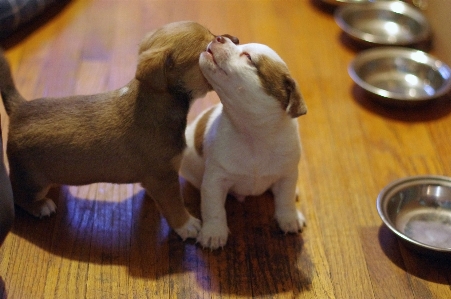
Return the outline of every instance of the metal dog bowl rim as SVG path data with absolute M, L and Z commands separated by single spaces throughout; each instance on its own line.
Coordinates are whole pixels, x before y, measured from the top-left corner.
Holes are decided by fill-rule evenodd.
M 359 4 L 364 4 L 373 3 L 379 1 L 389 1 L 387 0 L 320 0 L 323 2 L 334 5 L 343 5 L 356 4 L 361 5 Z
M 395 224 L 388 218 L 386 211 L 386 204 L 394 194 L 400 191 L 412 186 L 428 184 L 435 185 L 447 186 L 451 188 L 451 177 L 436 175 L 420 175 L 416 176 L 411 176 L 395 180 L 384 187 L 378 195 L 376 205 L 378 213 L 384 224 L 396 235 L 402 240 L 420 250 L 425 250 L 443 253 L 451 253 L 451 248 L 438 247 L 426 244 L 412 239 L 396 228 Z
M 341 5 L 334 13 L 334 19 L 338 26 L 347 34 L 355 40 L 374 45 L 394 45 L 403 46 L 415 44 L 425 41 L 431 36 L 431 28 L 427 19 L 421 11 L 415 7 L 405 2 L 396 0 L 392 1 L 381 1 L 366 3 Z M 362 11 L 377 10 L 383 10 L 401 14 L 393 10 L 393 6 L 400 8 L 405 12 L 403 15 L 415 20 L 421 25 L 421 31 L 410 39 L 403 39 L 392 42 L 388 41 L 384 38 L 373 34 L 364 32 L 348 23 L 344 17 L 350 13 L 361 13 Z
M 365 90 L 380 97 L 391 99 L 395 101 L 414 102 L 428 101 L 437 98 L 446 94 L 451 90 L 451 68 L 445 63 L 434 56 L 423 51 L 411 48 L 399 47 L 379 47 L 365 50 L 359 53 L 350 63 L 348 67 L 348 73 L 355 83 Z M 414 97 L 392 92 L 388 90 L 377 87 L 369 83 L 358 75 L 358 65 L 370 62 L 375 59 L 384 58 L 391 58 L 401 57 L 412 60 L 418 63 L 426 64 L 438 72 L 441 70 L 448 73 L 449 77 L 444 79 L 445 83 L 431 95 Z M 412 56 L 417 57 L 417 60 L 413 59 Z

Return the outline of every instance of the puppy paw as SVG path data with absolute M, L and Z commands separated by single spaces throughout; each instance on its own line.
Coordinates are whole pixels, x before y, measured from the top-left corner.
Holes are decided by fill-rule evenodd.
M 279 226 L 283 232 L 288 233 L 297 233 L 302 231 L 304 226 L 305 226 L 305 218 L 301 212 L 297 210 L 295 210 L 294 212 L 277 215 L 276 216 Z
M 56 213 L 56 205 L 51 199 L 45 198 L 41 201 L 43 201 L 40 206 L 40 210 L 39 217 L 44 217 L 49 216 L 54 213 Z
M 40 218 L 49 216 L 54 213 L 56 212 L 56 205 L 52 200 L 47 198 L 43 198 L 43 199 L 32 202 L 21 203 L 17 203 L 18 205 L 32 215 Z
M 198 219 L 190 215 L 190 217 L 188 221 L 182 226 L 174 229 L 177 234 L 184 240 L 188 238 L 196 238 L 198 235 L 199 231 L 201 228 L 201 221 Z
M 228 235 L 228 229 L 227 225 L 218 225 L 216 223 L 212 224 L 204 224 L 198 235 L 197 240 L 203 248 L 209 248 L 213 250 L 222 247 L 224 247 L 227 241 Z

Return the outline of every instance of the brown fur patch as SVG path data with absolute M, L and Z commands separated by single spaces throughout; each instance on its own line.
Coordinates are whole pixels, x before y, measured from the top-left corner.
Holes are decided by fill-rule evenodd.
M 288 98 L 287 93 L 284 82 L 283 83 L 284 78 L 289 77 L 289 72 L 287 68 L 281 63 L 277 61 L 272 60 L 265 56 L 260 56 L 258 59 L 257 66 L 260 80 L 264 89 L 266 93 L 274 97 L 281 102 L 284 109 L 286 109 L 288 105 Z
M 306 107 L 295 81 L 291 76 L 287 67 L 283 63 L 270 59 L 265 56 L 260 56 L 256 65 L 258 70 L 260 80 L 264 89 L 267 94 L 272 96 L 280 102 L 283 109 L 287 111 L 292 117 L 296 117 L 306 113 Z
M 206 129 L 208 121 L 215 107 L 212 107 L 204 113 L 199 120 L 196 126 L 194 134 L 194 146 L 199 156 L 203 156 L 203 142 Z

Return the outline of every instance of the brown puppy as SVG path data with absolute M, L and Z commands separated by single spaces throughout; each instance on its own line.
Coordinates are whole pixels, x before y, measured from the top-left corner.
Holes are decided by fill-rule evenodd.
M 80 185 L 98 182 L 129 183 L 140 182 L 147 192 L 155 201 L 169 224 L 183 239 L 197 236 L 201 222 L 188 213 L 181 198 L 178 177 L 178 171 L 185 142 L 184 134 L 189 106 L 193 99 L 204 96 L 212 88 L 203 76 L 198 65 L 199 55 L 215 37 L 209 30 L 194 22 L 178 22 L 166 25 L 150 33 L 140 45 L 138 66 L 135 77 L 125 86 L 117 90 L 95 95 L 37 99 L 32 101 L 26 101 L 15 88 L 6 59 L 0 54 L 0 90 L 6 110 L 10 118 L 10 128 L 7 149 L 15 203 L 33 215 L 40 217 L 49 215 L 54 212 L 56 207 L 52 200 L 45 197 L 50 187 L 55 184 Z

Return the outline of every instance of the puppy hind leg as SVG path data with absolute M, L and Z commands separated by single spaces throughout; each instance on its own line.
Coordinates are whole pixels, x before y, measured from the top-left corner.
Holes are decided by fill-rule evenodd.
M 49 216 L 56 212 L 56 204 L 50 199 L 44 196 L 49 192 L 50 186 L 43 188 L 39 191 L 35 192 L 28 192 L 13 186 L 14 202 L 15 204 L 26 211 L 30 214 L 36 217 L 40 218 Z
M 188 211 L 185 206 L 181 195 L 181 191 L 177 173 L 175 171 L 161 178 L 151 177 L 146 178 L 141 184 L 145 188 L 148 195 L 152 197 L 156 203 L 160 211 L 177 234 L 184 240 L 188 238 L 196 238 L 201 227 L 201 223 L 200 220 L 192 216 Z
M 56 212 L 56 204 L 50 199 L 45 197 L 47 194 L 51 186 L 49 183 L 44 185 L 30 182 L 14 175 L 14 171 L 15 170 L 11 169 L 11 183 L 13 191 L 14 203 L 32 215 L 40 218 L 48 216 Z

